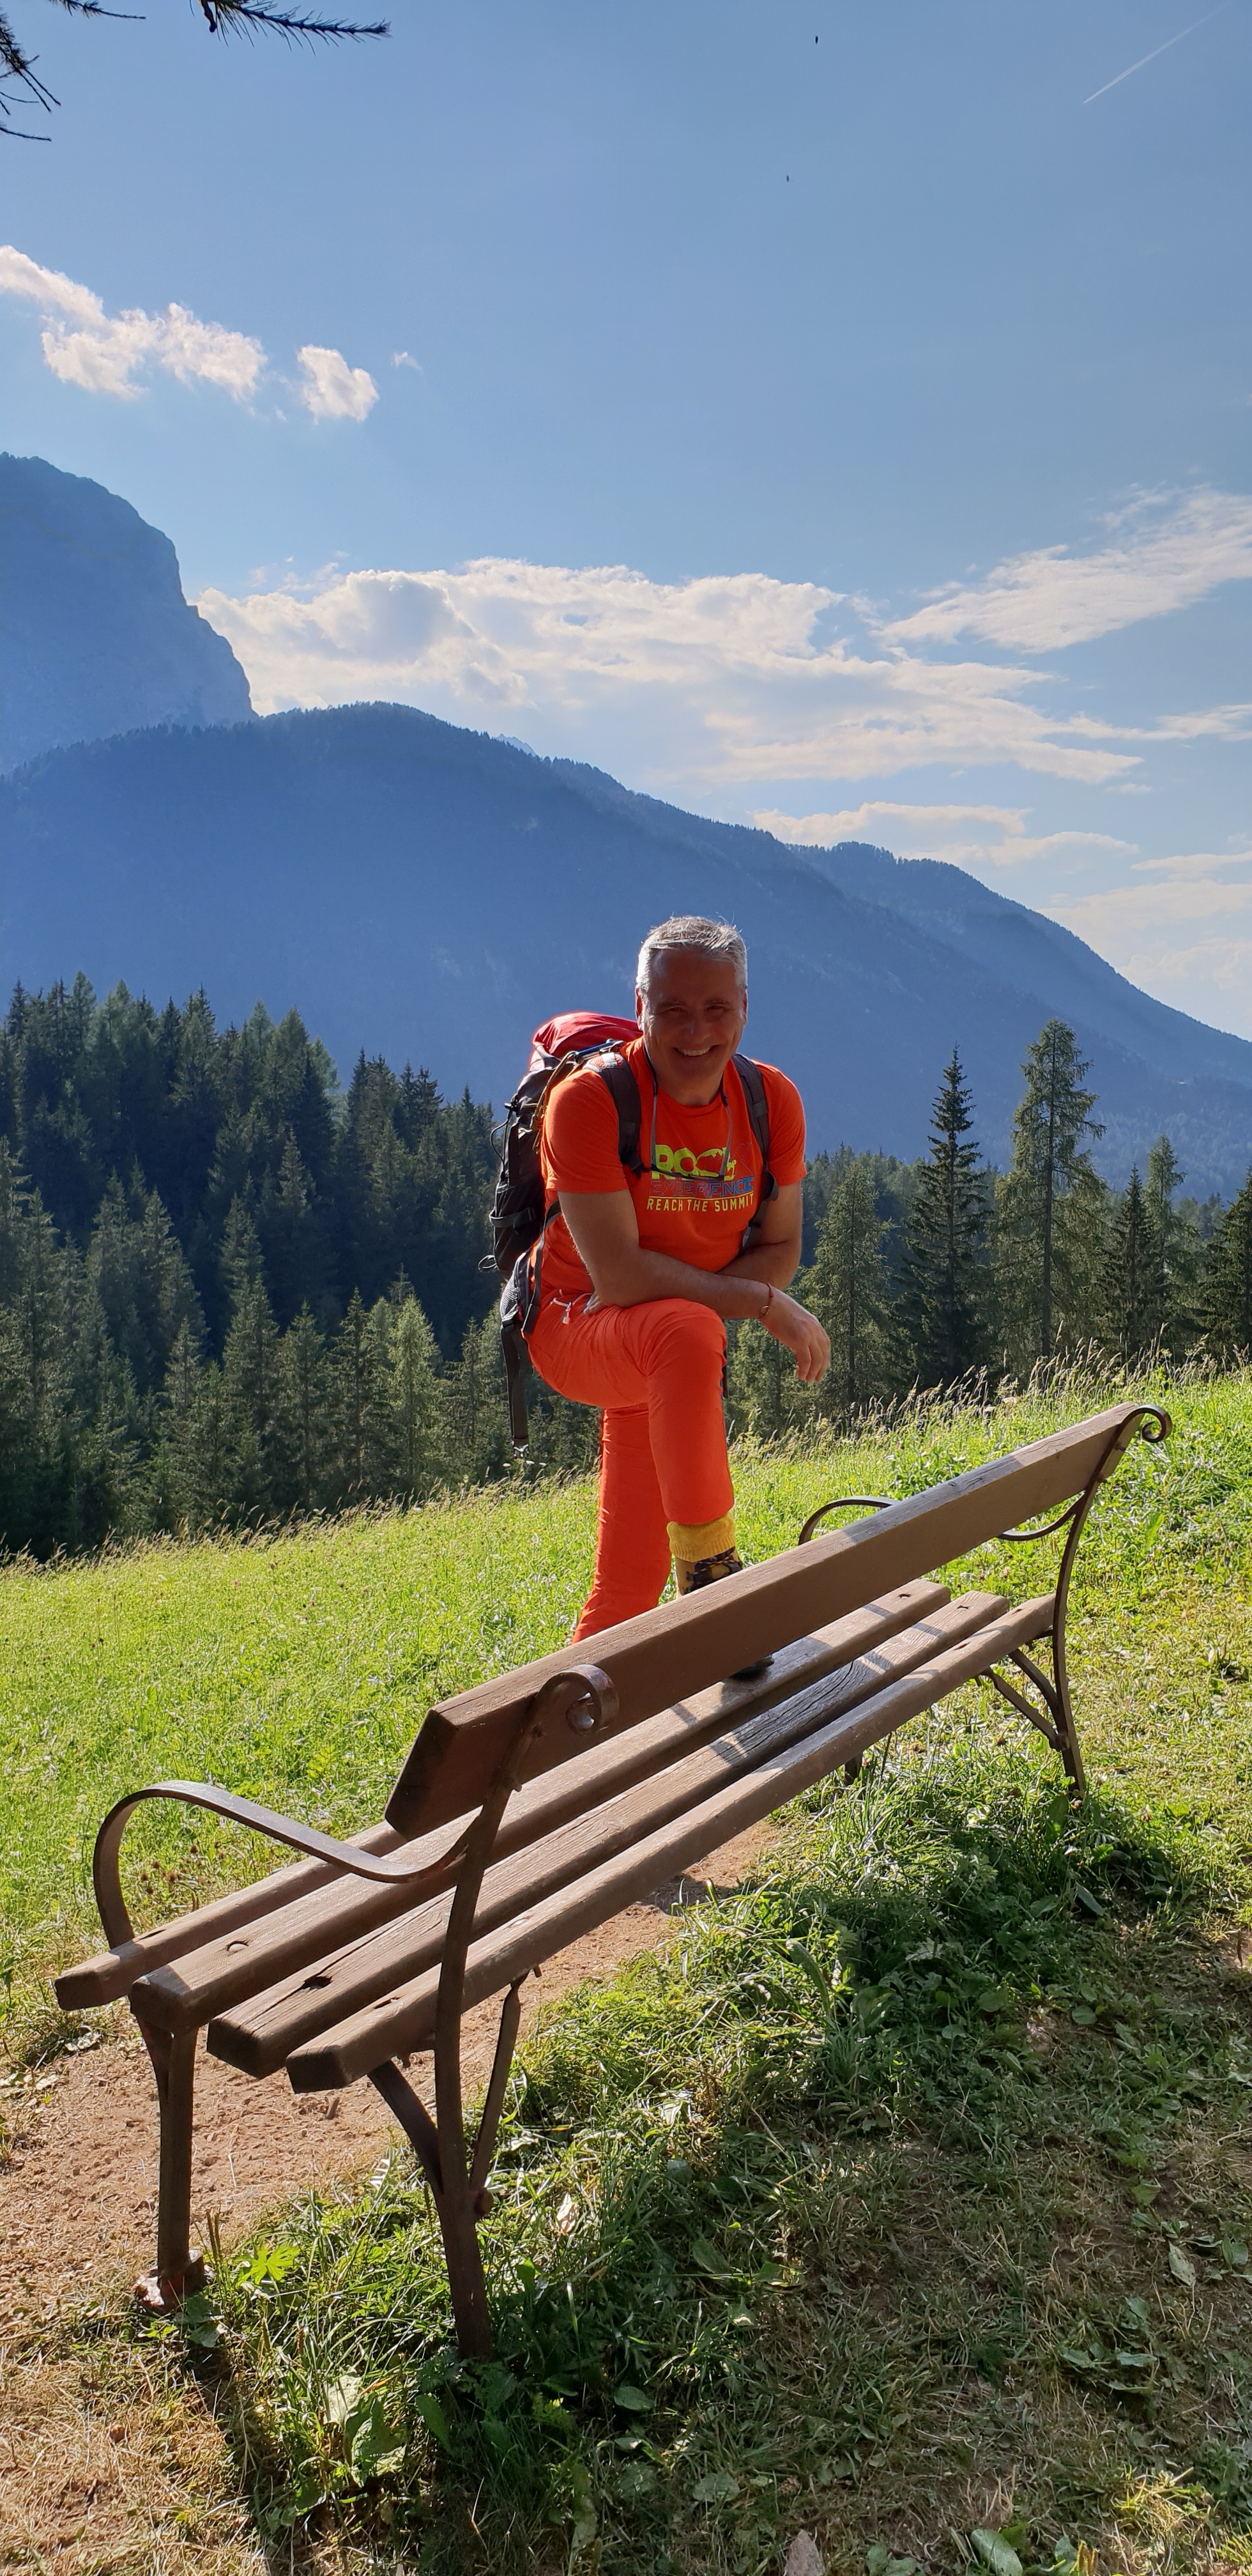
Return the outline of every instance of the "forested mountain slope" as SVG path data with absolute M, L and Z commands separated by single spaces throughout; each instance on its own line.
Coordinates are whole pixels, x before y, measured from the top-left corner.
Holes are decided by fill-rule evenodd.
M 595 770 L 553 761 L 398 706 L 377 705 L 286 715 L 217 731 L 152 731 L 46 755 L 6 784 L 3 953 L 7 975 L 39 987 L 82 968 L 100 992 L 119 979 L 158 1002 L 207 985 L 221 1014 L 244 1018 L 260 997 L 277 1018 L 294 1004 L 346 1071 L 359 1049 L 428 1065 L 443 1091 L 502 1101 L 522 1065 L 531 1027 L 557 1008 L 627 1008 L 636 942 L 652 920 L 688 907 L 736 918 L 751 948 L 751 1047 L 793 1072 L 806 1093 L 812 1145 L 920 1152 L 939 1071 L 957 1043 L 972 1086 L 983 1150 L 1004 1162 L 1024 1051 L 1053 1013 L 1075 1025 L 1107 1128 L 1097 1161 L 1116 1182 L 1166 1129 L 1197 1193 L 1240 1186 L 1252 1151 L 1252 1044 L 1208 1029 L 1140 993 L 1070 935 L 949 868 L 903 861 L 851 844 L 829 853 L 788 850 L 767 834 L 710 822 L 630 793 Z
M 161 722 L 204 725 L 237 723 L 252 712 L 247 680 L 231 648 L 183 597 L 177 557 L 169 538 L 143 520 L 130 504 L 93 481 L 62 472 L 40 458 L 21 458 L 0 454 L 0 537 L 3 559 L 3 619 L 0 628 L 0 684 L 4 696 L 0 751 L 7 770 L 52 747 L 101 738 Z

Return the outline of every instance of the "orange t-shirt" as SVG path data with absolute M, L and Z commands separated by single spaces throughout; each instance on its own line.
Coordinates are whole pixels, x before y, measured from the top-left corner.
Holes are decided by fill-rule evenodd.
M 635 1075 L 641 1102 L 639 1146 L 642 1175 L 631 1175 L 618 1157 L 618 1115 L 611 1093 L 593 1062 L 564 1078 L 547 1100 L 540 1151 L 548 1205 L 563 1190 L 572 1194 L 604 1194 L 629 1189 L 634 1199 L 640 1245 L 711 1272 L 724 1268 L 741 1250 L 743 1232 L 756 1211 L 763 1161 L 740 1080 L 732 1062 L 725 1071 L 723 1094 L 706 1106 L 682 1106 L 654 1084 L 642 1037 L 622 1050 Z M 770 1129 L 770 1166 L 780 1186 L 802 1180 L 806 1169 L 804 1112 L 798 1089 L 780 1070 L 762 1065 Z M 543 1244 L 542 1286 L 544 1298 L 569 1299 L 590 1294 L 591 1283 L 563 1219 L 559 1214 L 549 1226 Z M 656 1110 L 656 1170 L 650 1170 L 654 1098 Z

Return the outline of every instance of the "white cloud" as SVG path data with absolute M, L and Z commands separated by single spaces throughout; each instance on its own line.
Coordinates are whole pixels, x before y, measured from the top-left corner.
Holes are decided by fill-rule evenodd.
M 1193 604 L 1224 582 L 1252 578 L 1252 498 L 1205 488 L 1188 495 L 1144 498 L 1110 521 L 1111 542 L 1086 555 L 1074 556 L 1066 545 L 1040 549 L 1005 561 L 976 586 L 951 585 L 914 614 L 879 625 L 884 640 L 902 644 L 946 643 L 966 633 L 1008 649 L 1041 652 L 1063 648 Z
M 1123 970 L 1135 981 L 1151 986 L 1174 983 L 1213 987 L 1223 993 L 1233 994 L 1243 1030 L 1252 1036 L 1252 1013 L 1249 1009 L 1249 997 L 1252 993 L 1252 938 L 1212 938 L 1182 948 L 1172 943 L 1131 953 Z
M 303 583 L 275 566 L 249 596 L 206 590 L 197 604 L 240 655 L 260 711 L 384 698 L 611 769 L 634 785 L 720 814 L 745 814 L 786 840 L 812 846 L 854 839 L 954 863 L 995 884 L 1005 870 L 1029 868 L 1028 897 L 1154 989 L 1174 971 L 1160 959 L 1190 957 L 1168 997 L 1230 1026 L 1226 971 L 1204 983 L 1209 926 L 1230 928 L 1233 954 L 1252 906 L 1238 854 L 1139 860 L 1136 840 L 1099 827 L 1115 818 L 1102 797 L 1170 783 L 1150 762 L 1159 746 L 1247 741 L 1252 707 L 1239 703 L 1105 721 L 1089 691 L 1063 691 L 1056 674 L 995 651 L 948 658 L 949 634 L 910 633 L 910 620 L 866 634 L 844 595 L 819 585 L 742 572 L 664 584 L 624 565 L 571 567 L 485 557 L 453 569 L 344 570 L 334 563 Z M 1164 513 L 1137 506 L 1100 557 L 1092 598 L 1063 592 L 1075 566 L 1061 549 L 1007 566 L 1034 618 L 1030 644 L 1102 631 L 1123 614 L 1163 614 L 1232 572 L 1234 538 L 1245 524 L 1252 561 L 1252 505 L 1209 494 Z M 1084 793 L 1038 814 L 1004 797 L 1012 770 Z M 988 629 L 1001 617 L 988 586 L 949 598 L 975 601 Z M 907 773 L 920 772 L 917 801 L 907 799 Z
M 848 839 L 888 847 L 898 855 L 934 858 L 963 866 L 978 862 L 1012 866 L 1043 857 L 1071 857 L 1081 851 L 1132 855 L 1138 845 L 1107 834 L 1085 830 L 1063 830 L 1040 836 L 1027 834 L 1025 810 L 992 805 L 924 804 L 874 800 L 852 809 L 795 816 L 771 809 L 756 809 L 751 820 L 787 843 L 828 848 Z
M 1219 854 L 1200 853 L 1162 860 L 1138 861 L 1131 872 L 1134 877 L 1153 876 L 1153 884 L 1124 883 L 1048 907 L 1059 919 L 1101 948 L 1122 947 L 1147 933 L 1224 917 L 1233 919 L 1252 914 L 1252 850 Z M 1234 879 L 1217 872 L 1238 868 L 1248 873 Z
M 46 313 L 58 313 L 90 326 L 104 323 L 103 307 L 97 296 L 62 273 L 45 269 L 12 246 L 4 245 L 0 247 L 0 290 L 36 301 Z
M 1214 869 L 1252 866 L 1252 848 L 1229 849 L 1224 853 L 1204 853 L 1136 861 L 1135 874 L 1167 874 L 1172 877 L 1194 876 L 1207 878 Z
M 47 270 L 9 245 L 0 249 L 0 290 L 37 303 L 45 319 L 41 342 L 45 362 L 58 378 L 88 391 L 132 399 L 141 389 L 137 379 L 147 366 L 156 365 L 185 383 L 195 380 L 213 384 L 240 402 L 251 400 L 266 366 L 265 352 L 257 340 L 214 323 L 205 323 L 176 302 L 152 315 L 136 308 L 108 317 L 98 296 L 59 272 Z
M 307 343 L 296 354 L 303 378 L 298 396 L 315 419 L 347 418 L 358 422 L 364 420 L 378 398 L 378 390 L 370 374 L 362 368 L 351 368 L 338 350 Z
M 986 662 L 937 663 L 899 650 L 869 656 L 843 637 L 815 641 L 816 624 L 839 596 L 816 585 L 741 573 L 662 585 L 624 566 L 570 569 L 488 557 L 451 571 L 372 570 L 340 575 L 300 599 L 287 588 L 240 598 L 209 589 L 198 603 L 245 663 L 259 709 L 383 698 L 422 705 L 464 723 L 526 712 L 528 732 L 550 729 L 547 747 L 620 761 L 622 735 L 629 735 L 634 774 L 693 793 L 769 779 L 881 777 L 917 767 L 1004 764 L 1093 785 L 1115 780 L 1139 765 L 1139 753 L 1121 748 L 1118 729 L 1031 703 L 1042 676 Z M 634 745 L 643 737 L 650 747 L 641 771 Z
M 97 294 L 62 273 L 44 268 L 10 245 L 0 247 L 0 291 L 37 304 L 45 322 L 40 341 L 46 365 L 59 379 L 90 392 L 131 400 L 142 390 L 145 371 L 156 366 L 183 383 L 197 381 L 218 387 L 239 403 L 252 402 L 269 368 L 266 353 L 260 341 L 214 322 L 205 322 L 177 302 L 154 314 L 135 308 L 109 316 Z M 301 374 L 299 397 L 314 418 L 363 420 L 379 397 L 368 371 L 351 367 L 339 351 L 309 343 L 296 352 Z
M 392 352 L 391 363 L 394 368 L 407 368 L 417 372 L 423 372 L 419 364 L 406 349 Z

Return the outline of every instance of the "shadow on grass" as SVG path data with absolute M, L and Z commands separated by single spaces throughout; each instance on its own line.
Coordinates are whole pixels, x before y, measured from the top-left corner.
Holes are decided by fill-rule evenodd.
M 1248 1980 L 1225 1971 L 1203 1928 L 1221 1876 L 1203 1831 L 1177 1809 L 1148 1820 L 1101 1791 L 1078 1806 L 1029 1767 L 957 1758 L 913 1780 L 871 1769 L 853 1792 L 813 1802 L 752 1886 L 685 1915 L 668 1950 L 563 2003 L 515 2081 L 485 2233 L 498 2356 L 486 2367 L 455 2358 L 435 2229 L 403 2154 L 353 2203 L 306 2202 L 283 2240 L 219 2267 L 213 2295 L 224 2330 L 220 2412 L 277 2564 L 330 2519 L 374 2562 L 438 2571 L 576 2568 L 759 2576 L 800 2525 L 821 2533 L 829 2567 L 856 2567 L 879 2536 L 931 2564 L 955 2565 L 971 2528 L 1022 2521 L 1020 2556 L 1051 2566 L 1056 2545 L 1144 2526 L 1144 2551 L 1233 2528 L 1252 2507 L 1246 2350 L 1248 2157 L 1231 2156 L 1252 2075 Z

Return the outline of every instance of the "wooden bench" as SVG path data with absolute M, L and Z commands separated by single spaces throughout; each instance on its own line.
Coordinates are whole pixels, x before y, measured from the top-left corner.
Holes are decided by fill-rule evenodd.
M 976 1676 L 984 1676 L 1052 1745 L 1077 1789 L 1084 1782 L 1066 1669 L 1065 1618 L 1074 1555 L 1091 1502 L 1134 1438 L 1165 1439 L 1169 1418 L 1154 1407 L 1126 1403 L 905 1500 L 849 1496 L 812 1514 L 793 1550 L 596 1636 L 593 1662 L 559 1652 L 453 1697 L 429 1712 L 389 1800 L 385 1821 L 345 1844 L 210 1785 L 166 1781 L 124 1798 L 103 1821 L 94 1851 L 95 1890 L 109 1949 L 55 1980 L 61 2007 L 74 2011 L 128 1996 L 153 2061 L 161 2110 L 156 2268 L 136 2287 L 155 2305 L 174 2303 L 204 2276 L 190 2237 L 194 2060 L 200 2029 L 212 2053 L 259 2080 L 284 2067 L 298 2094 L 372 2080 L 407 2133 L 431 2190 L 443 2232 L 458 2339 L 467 2355 L 490 2352 L 490 2324 L 477 2230 L 520 2017 L 520 1986 L 542 1962 L 841 1766 L 851 1774 L 866 1749 Z M 149 1933 L 134 1933 L 121 1890 L 118 1853 L 129 1816 L 147 1798 L 175 1799 L 243 1823 L 305 1857 Z M 1054 1588 L 1015 1607 L 997 1593 L 950 1594 L 932 1572 L 992 1539 L 1024 1540 L 1067 1531 Z M 467 2151 L 462 2108 L 461 2019 L 472 2006 L 505 1995 L 493 2068 L 472 2154 Z M 434 2053 L 434 2119 L 402 2069 L 422 2052 Z M 870 1515 L 832 1532 L 822 1522 L 847 1506 Z M 769 1655 L 759 1679 L 723 1678 Z M 1028 1649 L 1049 1642 L 1049 1669 Z

